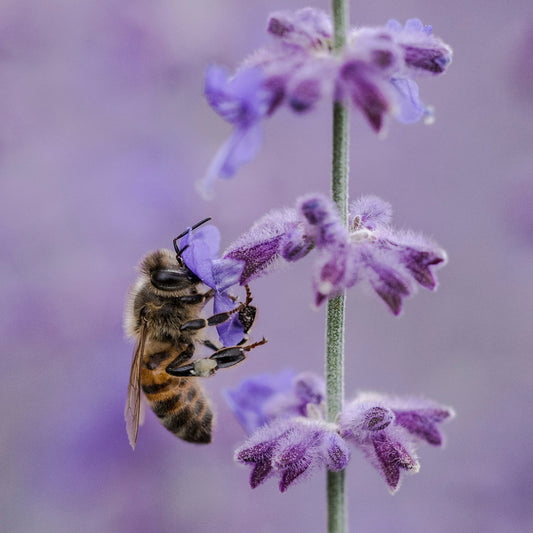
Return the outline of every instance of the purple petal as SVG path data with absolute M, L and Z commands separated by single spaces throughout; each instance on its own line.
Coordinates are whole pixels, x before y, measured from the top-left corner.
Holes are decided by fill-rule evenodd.
M 300 460 L 292 463 L 282 471 L 281 479 L 279 485 L 280 492 L 285 492 L 290 485 L 299 477 L 307 471 L 311 464 L 311 459 L 307 457 L 303 456 Z
M 235 454 L 236 460 L 244 464 L 249 464 L 253 465 L 251 484 L 255 486 L 272 474 L 277 474 L 280 479 L 279 488 L 282 493 L 296 480 L 307 477 L 317 470 L 326 467 L 336 471 L 345 467 L 350 457 L 349 451 L 342 439 L 335 431 L 335 425 L 327 423 L 321 420 L 311 420 L 300 417 L 277 420 L 269 426 L 265 426 L 256 431 L 245 444 Z
M 231 409 L 247 433 L 251 433 L 267 423 L 271 418 L 270 412 L 266 411 L 266 406 L 271 399 L 277 395 L 283 395 L 290 394 L 293 387 L 294 371 L 284 371 L 276 375 L 266 374 L 259 375 L 243 380 L 236 388 L 226 391 L 226 400 Z
M 380 464 L 382 472 L 392 492 L 396 491 L 398 487 L 400 479 L 400 469 L 408 470 L 416 472 L 419 468 L 419 464 L 400 443 L 389 439 L 385 432 L 379 432 L 374 435 L 372 440 L 376 456 Z
M 339 417 L 339 432 L 341 436 L 351 442 L 363 451 L 372 464 L 383 474 L 392 492 L 397 489 L 400 479 L 401 470 L 416 472 L 420 468 L 415 452 L 415 442 L 423 440 L 435 445 L 442 443 L 442 437 L 435 425 L 454 415 L 453 410 L 424 399 L 398 398 L 376 393 L 363 393 L 346 405 Z
M 369 409 L 365 412 L 361 426 L 363 430 L 372 431 L 380 431 L 386 428 L 394 421 L 395 417 L 393 411 L 384 407 L 376 406 Z
M 412 434 L 424 440 L 430 444 L 437 446 L 442 444 L 443 438 L 436 424 L 440 423 L 453 415 L 452 411 L 445 409 L 430 409 L 406 410 L 395 410 L 396 422 Z
M 277 439 L 272 440 L 270 439 L 266 439 L 258 442 L 248 447 L 244 446 L 238 450 L 235 455 L 236 460 L 242 463 L 252 463 L 270 461 L 275 444 L 276 446 Z
M 338 296 L 344 290 L 354 285 L 357 280 L 357 275 L 356 264 L 353 258 L 353 248 L 347 245 L 344 245 L 332 250 L 327 250 L 321 253 L 321 256 L 315 266 L 315 272 L 313 280 L 313 286 L 315 297 L 315 305 L 319 307 L 326 299 Z
M 330 17 L 324 11 L 313 8 L 306 8 L 293 12 L 277 12 L 271 15 L 268 24 L 268 30 L 270 34 L 278 38 L 282 39 L 284 43 L 308 48 L 316 46 L 325 40 L 330 38 L 332 34 L 332 25 Z
M 326 394 L 324 378 L 311 372 L 306 372 L 298 375 L 294 381 L 294 392 L 302 407 L 300 414 L 304 415 L 306 414 L 303 408 L 310 404 L 320 405 L 325 399 Z
M 404 45 L 405 57 L 405 61 L 407 65 L 413 68 L 418 69 L 434 74 L 441 74 L 451 62 L 451 52 L 448 50 L 443 48 L 435 49 L 426 49 L 415 46 Z
M 210 65 L 206 72 L 205 95 L 211 107 L 228 122 L 246 128 L 263 116 L 266 112 L 265 99 L 262 86 L 263 82 L 263 74 L 259 68 L 242 69 L 231 79 L 226 69 L 217 65 Z
M 443 263 L 446 258 L 431 251 L 422 251 L 411 248 L 405 247 L 400 252 L 403 262 L 412 274 L 415 280 L 422 286 L 431 290 L 435 289 L 437 285 L 436 279 L 429 267 Z
M 267 479 L 272 472 L 272 467 L 271 463 L 267 462 L 261 463 L 256 463 L 253 468 L 251 473 L 250 480 L 250 485 L 252 489 L 255 488 Z
M 390 231 L 382 235 L 386 238 L 382 242 L 382 246 L 389 249 L 396 256 L 398 261 L 405 267 L 410 275 L 422 286 L 433 291 L 436 287 L 437 283 L 433 270 L 437 267 L 442 266 L 447 262 L 447 255 L 445 251 L 429 239 L 418 233 L 406 231 Z
M 212 270 L 212 261 L 217 258 L 220 244 L 220 231 L 214 226 L 210 225 L 208 226 L 203 226 L 193 231 L 188 232 L 180 241 L 180 248 L 187 247 L 181 255 L 182 259 L 189 269 L 201 279 L 203 283 L 212 288 L 216 288 L 216 285 Z
M 419 98 L 419 88 L 415 81 L 406 78 L 392 78 L 391 83 L 397 92 L 395 117 L 400 123 L 407 124 L 418 122 L 423 117 L 432 114 Z
M 306 256 L 311 251 L 314 246 L 314 244 L 310 237 L 306 235 L 302 226 L 298 225 L 290 229 L 286 232 L 281 246 L 280 253 L 283 258 L 289 262 L 294 262 Z
M 411 70 L 415 70 L 432 74 L 441 74 L 451 62 L 452 54 L 452 49 L 439 39 L 432 35 L 432 27 L 428 25 L 424 26 L 419 19 L 409 19 L 403 29 L 397 21 L 390 21 L 387 25 L 388 29 L 392 31 L 393 36 L 395 40 L 402 48 L 404 52 L 404 59 L 405 63 Z
M 214 192 L 214 183 L 218 177 L 225 178 L 229 178 L 233 176 L 242 165 L 249 162 L 256 156 L 260 149 L 263 136 L 261 123 L 258 122 L 246 127 L 236 127 L 232 134 L 220 148 L 215 155 L 204 177 L 197 183 L 197 187 L 200 193 L 207 199 L 212 199 Z
M 249 231 L 244 234 L 224 251 L 224 257 L 243 262 L 244 268 L 240 280 L 241 286 L 254 279 L 263 275 L 276 265 L 277 261 L 282 257 L 289 257 L 291 261 L 303 257 L 311 248 L 309 241 L 298 227 L 302 224 L 295 209 L 286 209 L 284 210 L 275 210 L 265 215 L 255 223 Z
M 431 34 L 431 26 L 427 26 L 425 27 L 420 19 L 414 18 L 412 19 L 408 19 L 406 22 L 404 27 L 407 32 L 423 32 L 427 34 L 427 35 Z M 427 29 L 429 29 L 429 33 L 427 33 Z
M 391 19 L 387 22 L 386 27 L 391 30 L 399 32 L 402 31 L 403 27 L 401 23 L 395 19 Z
M 353 249 L 350 244 L 350 240 L 348 231 L 341 222 L 337 209 L 332 200 L 321 195 L 309 195 L 298 200 L 298 208 L 306 222 L 306 232 L 313 240 L 320 253 L 319 258 L 316 263 L 313 284 L 315 295 L 315 304 L 318 306 L 328 298 L 335 296 L 354 284 L 356 280 L 356 271 L 353 259 Z
M 273 456 L 274 467 L 281 473 L 280 486 L 280 491 L 284 492 L 294 481 L 305 473 L 306 477 L 326 464 L 329 458 L 327 448 L 324 444 L 324 440 L 331 432 L 326 424 L 320 421 L 310 422 L 305 419 L 295 418 L 288 422 L 290 428 L 279 441 L 277 449 Z
M 253 159 L 258 153 L 262 143 L 263 135 L 261 123 L 257 122 L 245 127 L 240 127 L 235 130 L 229 140 L 225 143 L 221 149 L 221 153 L 225 157 L 220 156 L 220 165 L 218 175 L 225 178 L 231 177 L 235 174 L 239 167 Z
M 342 223 L 335 203 L 329 198 L 319 194 L 305 196 L 297 200 L 297 208 L 304 218 L 306 222 L 306 233 L 313 239 L 315 246 L 319 249 L 333 247 L 346 244 L 349 240 L 349 236 L 348 231 Z
M 250 477 L 250 482 L 251 488 L 255 488 L 269 477 L 273 473 L 272 468 L 272 457 L 273 451 L 276 445 L 276 440 L 269 440 L 261 441 L 249 447 L 244 446 L 237 450 L 235 454 L 235 460 L 243 464 L 248 464 L 252 466 L 252 471 Z
M 386 81 L 379 79 L 373 68 L 368 66 L 368 64 L 360 60 L 355 60 L 345 63 L 341 69 L 340 78 L 352 100 L 353 104 L 361 110 L 366 116 L 370 124 L 375 131 L 378 132 L 382 129 L 384 115 L 389 111 L 391 106 L 390 97 L 386 88 Z
M 235 346 L 243 340 L 244 336 L 244 328 L 238 317 L 238 313 L 234 313 L 227 321 L 216 326 L 218 335 L 224 346 Z M 214 313 L 216 314 L 233 310 L 236 306 L 235 301 L 228 296 L 230 295 L 223 293 L 216 293 L 214 299 Z
M 319 79 L 313 79 L 310 78 L 300 81 L 291 91 L 289 100 L 289 104 L 294 111 L 299 112 L 304 112 L 309 110 L 320 100 L 322 92 L 321 91 L 321 84 Z
M 372 437 L 373 433 L 377 431 L 381 431 L 388 427 L 394 422 L 395 418 L 394 412 L 387 405 L 388 397 L 383 395 L 366 393 L 360 395 L 354 400 L 346 404 L 346 405 L 339 417 L 339 430 L 342 437 L 349 439 L 357 445 L 361 446 L 367 444 Z
M 344 440 L 336 433 L 332 432 L 324 436 L 324 441 L 323 448 L 326 450 L 322 453 L 325 459 L 328 469 L 332 471 L 339 471 L 344 469 L 350 461 L 351 453 Z
M 402 273 L 402 269 L 397 263 L 396 259 L 393 255 L 381 253 L 377 250 L 373 250 L 370 245 L 364 244 L 360 254 L 361 262 L 366 266 L 365 271 L 369 281 L 376 293 L 382 298 L 392 311 L 394 315 L 398 315 L 401 311 L 403 298 L 411 294 L 412 290 L 412 285 L 409 279 Z
M 244 263 L 230 259 L 221 259 L 216 259 L 212 261 L 212 272 L 215 286 L 218 291 L 223 292 L 230 288 L 230 287 L 238 284 L 244 267 Z

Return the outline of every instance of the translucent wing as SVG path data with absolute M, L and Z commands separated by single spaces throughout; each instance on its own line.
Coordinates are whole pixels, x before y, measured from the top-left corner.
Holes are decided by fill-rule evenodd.
M 147 332 L 147 328 L 145 323 L 143 323 L 138 341 L 135 349 L 131 367 L 125 412 L 126 429 L 131 447 L 135 450 L 135 447 L 140 419 L 140 412 L 141 398 L 140 394 L 141 386 L 140 380 L 141 374 L 141 364 L 143 356 L 145 343 Z
M 144 423 L 146 414 L 146 410 L 147 402 L 145 396 L 141 396 L 140 405 L 139 422 L 139 426 L 142 426 Z

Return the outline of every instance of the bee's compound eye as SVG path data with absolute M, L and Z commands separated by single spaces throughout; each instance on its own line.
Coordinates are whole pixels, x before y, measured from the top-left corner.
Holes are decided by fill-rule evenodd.
M 191 283 L 196 283 L 198 279 L 190 270 L 186 269 L 182 270 L 156 270 L 151 273 L 151 283 L 157 288 L 161 290 L 180 290 L 191 286 Z

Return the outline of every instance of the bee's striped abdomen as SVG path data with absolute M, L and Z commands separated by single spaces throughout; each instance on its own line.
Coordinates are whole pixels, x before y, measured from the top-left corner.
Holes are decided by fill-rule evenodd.
M 198 443 L 207 443 L 211 442 L 213 415 L 209 402 L 196 378 L 180 378 L 171 376 L 165 372 L 165 368 L 172 360 L 174 356 L 169 351 L 166 357 L 162 354 L 152 354 L 146 361 L 141 370 L 141 381 L 142 389 L 153 411 L 167 429 L 183 440 Z

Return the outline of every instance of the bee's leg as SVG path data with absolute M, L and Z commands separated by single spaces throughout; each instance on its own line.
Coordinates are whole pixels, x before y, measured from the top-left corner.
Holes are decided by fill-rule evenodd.
M 222 348 L 218 346 L 208 339 L 204 340 L 202 342 L 203 346 L 204 345 L 215 352 L 221 349 Z
M 171 368 L 167 367 L 166 371 L 173 376 L 182 377 L 189 377 L 193 376 L 202 377 L 208 377 L 214 374 L 217 370 L 233 366 L 243 361 L 246 357 L 246 353 L 256 347 L 266 343 L 267 341 L 264 337 L 262 340 L 247 346 L 235 346 L 220 349 L 208 358 L 204 358 L 178 368 Z
M 185 331 L 198 330 L 210 326 L 215 326 L 223 323 L 229 320 L 234 313 L 239 313 L 239 317 L 245 328 L 245 332 L 249 330 L 255 318 L 256 308 L 249 305 L 253 299 L 248 285 L 246 285 L 246 301 L 240 304 L 232 310 L 216 314 L 206 319 L 201 318 L 191 320 L 186 322 L 180 327 L 180 331 Z
M 177 298 L 181 303 L 186 304 L 193 304 L 191 305 L 205 303 L 215 295 L 215 289 L 211 289 L 203 294 L 194 294 L 181 296 Z
M 245 353 L 257 347 L 266 343 L 267 339 L 263 338 L 262 340 L 246 346 L 236 346 L 223 348 L 211 355 L 209 359 L 217 361 L 217 370 L 223 368 L 231 367 L 245 359 Z
M 185 349 L 178 354 L 176 358 L 172 360 L 166 368 L 166 372 L 172 375 L 169 369 L 175 369 L 181 367 L 185 363 L 191 359 L 194 355 L 195 347 L 193 343 L 188 343 Z

